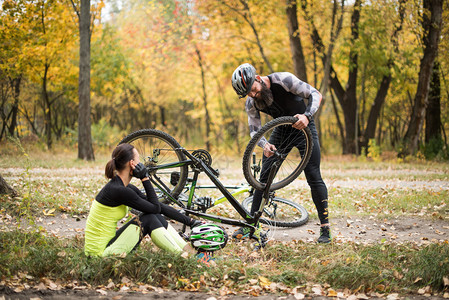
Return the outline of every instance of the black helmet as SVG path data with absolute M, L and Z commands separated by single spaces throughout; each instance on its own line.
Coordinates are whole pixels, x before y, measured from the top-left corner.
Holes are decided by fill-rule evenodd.
M 256 71 L 254 67 L 248 63 L 245 63 L 236 68 L 232 76 L 232 85 L 234 89 L 240 98 L 245 97 L 249 93 L 254 82 L 255 81 Z

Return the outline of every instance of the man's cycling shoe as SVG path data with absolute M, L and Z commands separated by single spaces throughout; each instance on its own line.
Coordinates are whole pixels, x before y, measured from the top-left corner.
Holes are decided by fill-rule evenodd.
M 232 236 L 233 239 L 239 240 L 245 238 L 250 237 L 251 229 L 247 227 L 241 227 L 237 231 L 236 230 Z M 252 235 L 251 237 L 257 239 L 259 239 L 262 231 L 262 227 L 260 223 L 256 226 L 256 229 Z
M 242 227 L 238 229 L 238 230 L 233 233 L 232 238 L 238 240 L 249 237 L 250 232 L 250 228 L 246 227 Z
M 324 226 L 320 228 L 320 236 L 317 241 L 319 243 L 329 243 L 332 241 L 332 237 L 330 231 L 330 227 L 328 226 Z

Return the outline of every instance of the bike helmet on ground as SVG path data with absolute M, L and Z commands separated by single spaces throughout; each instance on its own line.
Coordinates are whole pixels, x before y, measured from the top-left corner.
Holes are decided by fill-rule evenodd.
M 213 251 L 218 250 L 224 248 L 228 240 L 228 236 L 225 230 L 221 227 L 217 225 L 213 224 L 205 224 L 194 227 L 190 233 L 190 242 L 194 249 L 201 251 Z
M 232 85 L 234 89 L 241 99 L 249 93 L 254 82 L 255 81 L 256 71 L 254 67 L 248 63 L 245 63 L 236 68 L 232 76 Z

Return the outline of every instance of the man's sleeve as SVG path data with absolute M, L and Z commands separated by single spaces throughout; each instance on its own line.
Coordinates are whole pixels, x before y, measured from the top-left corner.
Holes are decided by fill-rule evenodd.
M 255 108 L 254 103 L 254 99 L 250 97 L 248 97 L 245 104 L 245 109 L 248 115 L 248 121 L 251 139 L 256 133 L 262 127 L 261 122 L 260 112 Z M 258 145 L 263 148 L 267 141 L 263 136 L 262 138 L 259 142 Z
M 305 112 L 312 116 L 316 113 L 319 108 L 321 102 L 322 96 L 318 90 L 307 83 L 299 79 L 294 75 L 288 72 L 279 72 L 273 74 L 272 78 L 274 82 L 279 84 L 288 92 L 292 93 L 301 97 L 308 100 L 308 104 Z

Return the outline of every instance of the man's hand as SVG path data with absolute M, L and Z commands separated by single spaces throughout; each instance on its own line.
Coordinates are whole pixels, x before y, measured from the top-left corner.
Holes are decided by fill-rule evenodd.
M 275 146 L 267 142 L 264 146 L 263 151 L 265 156 L 268 157 L 272 156 L 276 150 L 277 150 Z
M 294 128 L 300 130 L 306 128 L 308 126 L 309 122 L 308 118 L 305 115 L 301 114 L 297 114 L 293 117 L 295 117 L 299 120 L 291 126 L 294 127 Z

